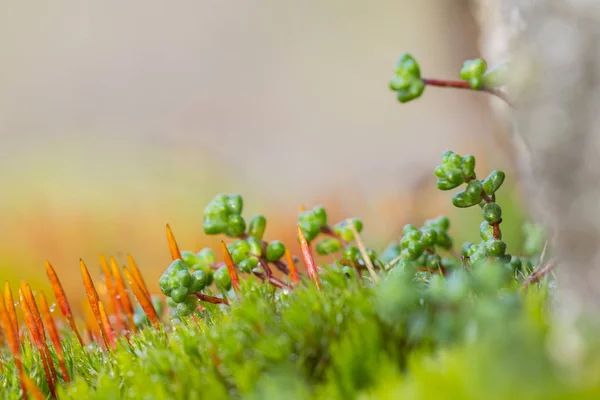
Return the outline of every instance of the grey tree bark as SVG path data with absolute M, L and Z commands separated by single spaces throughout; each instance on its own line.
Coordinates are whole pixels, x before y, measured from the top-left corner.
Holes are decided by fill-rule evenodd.
M 535 215 L 553 231 L 552 242 L 558 261 L 557 271 L 559 290 L 557 314 L 565 322 L 573 321 L 585 311 L 600 317 L 600 0 L 479 0 L 476 5 L 482 32 L 482 50 L 485 57 L 492 60 L 511 58 L 513 71 L 508 89 L 516 107 L 506 115 L 512 120 L 515 137 L 526 145 L 519 146 L 520 162 L 524 173 L 528 204 Z

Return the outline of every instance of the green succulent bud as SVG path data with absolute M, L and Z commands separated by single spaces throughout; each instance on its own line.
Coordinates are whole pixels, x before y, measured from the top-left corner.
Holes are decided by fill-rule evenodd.
M 489 255 L 495 257 L 499 257 L 503 256 L 506 252 L 506 247 L 507 247 L 506 243 L 500 240 L 496 239 L 491 239 L 487 241 L 486 241 L 485 245 L 486 251 Z
M 312 211 L 312 213 L 315 219 L 320 226 L 324 226 L 327 225 L 327 214 L 326 209 L 322 206 L 315 206 Z
M 176 274 L 175 278 L 176 286 L 181 287 L 187 287 L 190 285 L 191 281 L 191 276 L 189 270 L 185 269 L 187 270 L 178 271 Z
M 227 205 L 227 201 L 228 199 L 227 195 L 223 194 L 218 194 L 205 208 L 203 214 L 212 217 L 218 217 L 225 218 L 228 216 L 229 212 Z
M 228 270 L 226 266 L 223 266 L 214 272 L 214 280 L 219 287 L 227 291 L 230 290 L 231 286 L 231 279 Z
M 396 65 L 396 73 L 400 75 L 408 75 L 413 76 L 419 78 L 420 76 L 420 69 L 419 65 L 412 55 L 407 53 L 403 53 L 400 57 Z
M 480 249 L 481 245 L 479 244 L 472 244 L 467 248 L 466 249 L 466 255 L 467 257 L 471 257 L 474 253 Z M 465 248 L 466 246 L 469 243 L 465 243 Z
M 176 306 L 171 315 L 175 318 L 181 318 L 189 315 L 196 310 L 197 306 L 198 299 L 194 296 L 187 296 L 183 301 Z
M 424 247 L 422 243 L 418 241 L 411 241 L 408 246 L 406 250 L 409 259 L 414 260 L 416 260 L 419 256 L 423 255 Z
M 421 238 L 421 242 L 427 247 L 432 247 L 436 244 L 437 238 L 437 232 L 433 229 L 423 229 L 422 232 Z
M 414 231 L 418 231 L 418 230 L 415 226 L 410 224 L 406 224 L 403 228 L 403 235 L 405 235 L 409 232 Z
M 170 296 L 173 301 L 177 303 L 181 303 L 182 302 L 187 298 L 188 292 L 188 288 L 186 287 L 179 287 L 172 290 Z
M 446 179 L 446 173 L 445 168 L 441 165 L 439 165 L 435 167 L 434 171 L 434 175 L 438 178 Z
M 262 215 L 256 215 L 250 220 L 248 228 L 248 234 L 253 237 L 257 239 L 262 239 L 266 228 L 266 218 Z
M 501 220 L 502 214 L 502 210 L 500 206 L 496 203 L 489 203 L 484 206 L 482 211 L 483 217 L 488 223 L 492 224 Z
M 494 234 L 493 236 L 494 231 L 493 226 L 490 225 L 487 221 L 483 221 L 480 225 L 480 235 L 483 241 L 487 241 L 494 238 Z
M 243 205 L 243 200 L 241 195 L 237 194 L 232 194 L 228 196 L 226 202 L 227 208 L 230 213 L 235 215 L 239 215 L 242 213 Z
M 454 152 L 450 150 L 447 150 L 443 152 L 441 157 L 442 161 L 442 164 L 446 164 L 449 162 L 451 155 L 452 157 L 455 153 Z
M 351 245 L 349 245 L 344 248 L 343 253 L 343 259 L 353 262 L 357 262 L 360 257 L 360 253 L 359 249 L 355 246 Z
M 488 256 L 484 245 L 480 245 L 475 248 L 475 251 L 471 254 L 470 259 L 472 265 L 476 266 L 486 261 Z
M 183 251 L 181 252 L 182 260 L 189 266 L 193 266 L 193 265 L 198 263 L 198 261 L 194 252 L 190 251 Z
M 415 78 L 411 76 L 394 75 L 390 81 L 389 84 L 389 88 L 394 91 L 406 90 L 409 89 L 412 83 Z
M 487 64 L 484 60 L 479 58 L 480 59 L 468 60 L 465 61 L 462 68 L 460 72 L 460 78 L 464 80 L 469 80 L 474 77 L 482 77 L 485 72 L 487 68 Z
M 458 186 L 464 183 L 464 175 L 461 169 L 455 168 L 450 168 L 445 171 L 446 173 L 446 178 L 448 181 L 454 185 Z
M 168 268 L 167 271 L 168 272 L 172 273 L 174 276 L 176 272 L 181 271 L 188 271 L 189 267 L 183 260 L 179 259 L 175 260 L 174 260 Z
M 472 198 L 467 195 L 466 191 L 460 191 L 455 194 L 452 199 L 452 202 L 455 207 L 464 208 L 470 207 L 477 203 L 478 202 L 474 202 Z
M 246 229 L 246 224 L 244 218 L 239 215 L 233 214 L 228 217 L 228 226 L 226 232 L 227 236 L 232 237 L 240 237 L 245 233 Z
M 483 182 L 483 189 L 486 195 L 490 196 L 494 195 L 496 191 L 500 188 L 505 178 L 505 174 L 503 171 L 493 170 Z
M 470 177 L 471 177 L 475 178 L 476 174 L 475 173 L 475 157 L 471 155 L 467 155 L 463 157 L 462 158 L 462 171 L 465 178 Z
M 482 87 L 483 89 L 483 82 L 481 77 L 471 77 L 468 81 L 471 88 L 475 90 L 480 90 Z
M 321 222 L 327 220 L 327 216 L 324 208 L 320 207 L 316 207 L 311 211 L 305 211 L 301 213 L 298 218 L 298 222 L 300 227 L 304 234 L 308 242 L 312 241 L 321 232 L 321 227 L 325 225 Z M 316 213 L 313 211 L 318 208 L 318 212 Z
M 215 235 L 223 233 L 228 229 L 228 223 L 226 220 L 219 218 L 213 218 L 205 216 L 203 220 L 203 229 L 206 235 Z
M 349 223 L 350 221 L 358 233 L 362 232 L 363 226 L 361 221 L 357 218 L 353 218 L 349 221 L 345 220 L 335 225 L 333 229 L 334 233 L 335 233 L 341 237 L 346 241 L 352 241 L 355 239 L 352 231 L 349 227 Z
M 212 269 L 208 269 L 208 270 L 203 271 L 206 272 L 207 276 L 207 287 L 211 285 L 212 284 L 214 280 L 213 277 L 214 273 Z
M 205 289 L 209 284 L 210 277 L 208 273 L 202 270 L 197 270 L 199 271 L 194 271 L 191 275 L 191 283 L 189 287 L 189 293 L 196 293 L 201 291 Z
M 459 186 L 461 184 L 455 184 L 444 178 L 438 178 L 436 182 L 436 187 L 440 190 L 446 191 L 451 190 Z
M 419 79 L 416 79 L 411 82 L 411 86 L 407 89 L 397 91 L 397 98 L 400 103 L 406 103 L 417 98 L 421 96 L 425 88 L 425 85 L 423 81 Z
M 228 250 L 232 257 L 233 263 L 237 264 L 247 258 L 250 251 L 250 244 L 245 240 L 239 240 L 232 243 L 227 246 Z
M 413 99 L 417 98 L 421 96 L 426 86 L 422 79 L 414 79 L 408 91 L 410 95 Z
M 317 253 L 321 255 L 326 255 L 331 254 L 337 252 L 342 248 L 341 244 L 339 240 L 335 238 L 324 238 L 317 243 L 316 248 Z
M 416 230 L 415 231 L 411 231 L 409 232 L 404 236 L 407 240 L 412 241 L 419 241 L 421 238 L 422 234 L 420 231 Z
M 210 248 L 205 248 L 196 254 L 197 263 L 204 267 L 206 267 L 216 262 L 216 257 L 214 251 Z
M 437 232 L 436 245 L 441 248 L 446 249 L 446 250 L 451 248 L 453 244 L 451 237 L 448 235 L 446 231 L 438 230 L 435 231 Z
M 480 180 L 474 180 L 469 182 L 466 189 L 455 194 L 452 200 L 454 206 L 461 208 L 470 207 L 477 204 L 481 201 L 483 190 L 483 186 Z
M 168 273 L 163 273 L 163 274 L 159 279 L 159 287 L 162 293 L 166 296 L 170 296 L 170 294 L 173 288 L 173 286 L 171 282 L 171 277 Z
M 472 205 L 478 204 L 481 200 L 481 196 L 483 192 L 483 185 L 481 181 L 476 179 L 469 182 L 465 191 L 466 191 L 467 195 L 475 201 L 476 200 L 475 204 Z
M 435 219 L 430 221 L 435 227 L 439 227 L 441 230 L 446 231 L 449 229 L 450 225 L 450 221 L 448 217 L 444 216 L 440 216 Z
M 460 169 L 462 166 L 462 158 L 459 154 L 455 153 L 451 153 L 453 154 L 450 154 L 447 161 L 447 166 L 448 164 L 449 168 L 453 168 Z
M 258 265 L 258 259 L 253 257 L 249 257 L 238 264 L 239 269 L 243 272 L 246 273 L 251 273 L 253 269 L 257 267 Z
M 275 240 L 269 243 L 266 250 L 266 256 L 267 260 L 273 262 L 277 261 L 284 255 L 285 251 L 285 245 L 280 241 Z
M 461 250 L 461 255 L 465 257 L 469 257 L 469 253 L 470 249 L 473 245 L 474 244 L 470 242 L 466 242 L 462 245 Z
M 246 239 L 246 243 L 250 246 L 249 247 L 248 253 L 257 257 L 261 257 L 262 255 L 262 246 L 260 240 L 257 239 L 253 237 L 250 237 Z

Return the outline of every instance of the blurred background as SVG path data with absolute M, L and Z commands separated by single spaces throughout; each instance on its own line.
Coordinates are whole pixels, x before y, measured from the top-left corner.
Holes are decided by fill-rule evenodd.
M 418 101 L 401 106 L 387 86 L 399 54 L 407 50 L 419 60 L 424 77 L 455 79 L 465 59 L 478 57 L 479 32 L 469 0 L 375 1 L 346 0 L 287 2 L 268 0 L 144 2 L 138 0 L 91 2 L 65 0 L 58 2 L 13 2 L 0 5 L 0 187 L 0 278 L 16 283 L 24 278 L 37 288 L 45 285 L 44 259 L 54 263 L 70 296 L 83 295 L 78 265 L 80 256 L 98 274 L 98 253 L 113 255 L 123 264 L 127 253 L 133 254 L 152 287 L 170 260 L 165 238 L 165 223 L 170 223 L 182 249 L 196 250 L 219 242 L 202 234 L 202 209 L 219 191 L 244 194 L 246 217 L 261 211 L 270 219 L 266 238 L 283 238 L 294 247 L 295 223 L 299 206 L 327 205 L 333 219 L 357 216 L 365 221 L 364 239 L 378 249 L 399 235 L 402 226 L 446 213 L 453 216 L 450 194 L 436 191 L 432 171 L 445 149 L 477 155 L 479 175 L 498 167 L 506 170 L 510 184 L 498 197 L 505 211 L 503 229 L 510 244 L 517 242 L 523 217 L 514 210 L 519 199 L 508 134 L 494 118 L 488 95 L 429 87 Z M 460 239 L 477 240 L 478 210 L 457 210 L 465 219 L 452 227 Z

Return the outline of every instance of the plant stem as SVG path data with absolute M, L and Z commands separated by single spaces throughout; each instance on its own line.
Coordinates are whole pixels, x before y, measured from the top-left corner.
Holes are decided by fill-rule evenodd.
M 277 278 L 273 276 L 271 276 L 270 278 L 269 276 L 268 280 L 270 284 L 281 289 L 293 290 L 292 289 L 292 288 Z M 257 271 L 256 271 L 251 272 L 257 277 L 262 280 L 264 280 L 268 278 L 262 273 Z
M 493 235 L 495 239 L 499 240 L 501 239 L 501 235 L 500 224 L 502 222 L 502 218 L 500 220 L 489 225 L 491 225 L 493 229 Z M 495 201 L 490 197 L 486 195 L 485 191 L 482 191 L 482 195 L 481 193 L 482 198 L 487 204 L 492 203 Z
M 477 90 L 472 88 L 467 81 L 453 80 L 446 80 L 434 79 L 422 78 L 423 83 L 430 86 L 472 90 L 485 92 L 492 95 L 496 96 L 502 100 L 511 107 L 514 107 L 508 98 L 507 94 L 503 91 L 498 89 L 492 88 L 483 87 Z
M 206 302 L 214 304 L 222 304 L 229 305 L 229 304 L 228 300 L 224 298 L 220 298 L 212 296 L 207 295 L 202 293 L 195 293 L 194 295 L 200 300 Z
M 550 260 L 546 264 L 535 271 L 527 278 L 523 285 L 524 290 L 525 289 L 530 285 L 537 282 L 544 276 L 553 268 L 555 261 L 554 259 Z

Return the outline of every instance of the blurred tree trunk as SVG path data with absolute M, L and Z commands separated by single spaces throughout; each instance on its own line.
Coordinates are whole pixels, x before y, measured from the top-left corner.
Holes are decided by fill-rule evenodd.
M 600 311 L 600 161 L 600 2 L 596 0 L 559 1 L 477 0 L 478 16 L 481 24 L 483 54 L 489 59 L 496 61 L 510 57 L 513 63 L 511 81 L 508 88 L 516 107 L 510 112 L 516 135 L 526 146 L 520 146 L 519 156 L 524 174 L 529 208 L 553 231 L 553 247 L 559 262 L 558 275 L 561 318 L 574 319 L 585 310 L 597 315 Z

